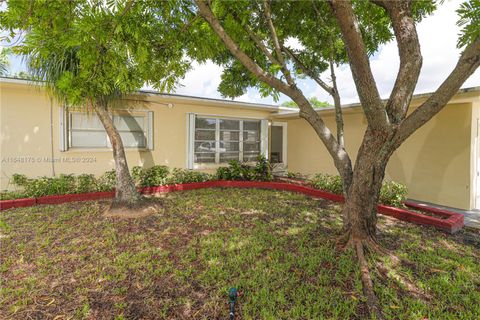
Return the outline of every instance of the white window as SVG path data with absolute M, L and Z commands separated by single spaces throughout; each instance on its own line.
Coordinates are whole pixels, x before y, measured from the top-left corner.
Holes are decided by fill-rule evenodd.
M 189 152 L 190 161 L 188 165 L 189 169 L 196 165 L 209 164 L 222 164 L 227 163 L 232 160 L 245 161 L 255 161 L 259 155 L 266 153 L 261 147 L 265 148 L 266 144 L 262 142 L 263 137 L 262 120 L 221 118 L 195 115 L 190 115 L 190 129 L 194 134 L 190 134 L 191 144 Z
M 100 120 L 96 114 L 79 112 L 70 112 L 67 117 L 68 121 L 67 129 L 68 139 L 68 147 L 73 148 L 112 148 L 107 134 Z M 111 115 L 115 126 L 120 134 L 125 148 L 152 149 L 152 112 L 126 112 L 120 111 Z

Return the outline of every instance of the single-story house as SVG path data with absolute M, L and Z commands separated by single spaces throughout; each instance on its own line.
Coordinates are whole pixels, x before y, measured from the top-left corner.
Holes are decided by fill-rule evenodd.
M 148 167 L 155 164 L 196 170 L 211 171 L 233 159 L 244 161 L 254 160 L 259 154 L 264 154 L 281 169 L 304 174 L 324 173 L 337 174 L 331 158 L 312 128 L 299 115 L 297 111 L 272 105 L 249 103 L 141 91 L 125 100 L 125 109 L 118 109 L 112 115 L 124 142 L 130 167 L 141 165 Z M 47 95 L 42 84 L 18 79 L 0 78 L 1 189 L 13 189 L 10 180 L 13 173 L 21 173 L 30 177 L 88 173 L 99 175 L 113 168 L 113 161 L 107 136 L 96 116 L 83 110 L 68 110 Z M 393 155 L 388 165 L 386 178 L 407 184 L 409 198 L 464 209 L 480 209 L 480 138 L 479 134 L 480 116 L 480 87 L 461 89 L 442 111 L 404 143 Z M 344 106 L 346 148 L 354 160 L 367 123 L 358 103 Z M 318 109 L 330 128 L 335 128 L 333 108 Z M 413 98 L 411 110 L 420 105 L 430 95 L 421 93 Z

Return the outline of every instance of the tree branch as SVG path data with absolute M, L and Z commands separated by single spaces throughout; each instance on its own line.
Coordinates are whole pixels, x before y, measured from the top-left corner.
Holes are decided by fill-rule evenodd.
M 282 47 L 282 49 L 294 62 L 296 66 L 300 69 L 307 75 L 319 84 L 327 93 L 331 95 L 334 101 L 335 112 L 335 116 L 337 129 L 337 141 L 340 145 L 344 146 L 344 132 L 343 115 L 341 107 L 341 101 L 339 93 L 337 88 L 336 79 L 333 62 L 333 52 L 329 60 L 330 66 L 330 73 L 332 81 L 332 86 L 330 86 L 312 72 L 290 49 L 286 47 Z
M 298 57 L 298 56 L 293 53 L 290 49 L 286 47 L 282 47 L 282 49 L 294 62 L 297 67 L 302 70 L 303 74 L 304 73 L 314 80 L 321 87 L 322 87 L 327 93 L 332 94 L 334 89 L 327 84 L 319 77 L 314 74 Z
M 244 25 L 238 18 L 235 14 L 232 14 L 234 18 L 245 30 L 254 43 L 255 43 L 259 50 L 261 50 L 263 54 L 265 54 L 272 64 L 274 64 L 281 65 L 279 61 L 274 57 L 268 49 L 263 43 L 262 41 L 248 25 Z
M 480 65 L 480 37 L 465 48 L 456 66 L 444 82 L 440 86 L 433 95 L 404 120 L 401 124 L 393 140 L 394 147 L 398 148 L 401 144 L 404 141 L 419 128 L 427 122 L 440 111 L 441 111 L 448 102 L 458 91 L 461 86 L 475 71 Z
M 238 45 L 226 32 L 207 4 L 205 0 L 195 0 L 198 7 L 200 15 L 206 20 L 214 31 L 220 38 L 232 55 L 236 57 L 245 67 L 248 70 L 254 74 L 260 79 L 278 90 L 283 91 L 290 89 L 287 85 L 277 78 L 267 72 L 253 60 L 243 51 L 242 51 Z
M 398 47 L 400 59 L 400 66 L 394 86 L 386 106 L 386 110 L 391 123 L 397 124 L 404 119 L 408 110 L 419 76 L 422 64 L 422 58 L 419 41 L 414 20 L 411 14 L 411 9 L 410 2 L 398 1 L 376 1 L 375 3 L 385 9 L 391 20 Z
M 264 11 L 267 21 L 268 27 L 269 27 L 277 58 L 279 62 L 288 84 L 292 86 L 295 84 L 287 67 L 284 59 L 277 33 L 272 21 L 269 0 L 264 0 L 263 5 L 264 3 Z
M 248 71 L 255 75 L 262 81 L 290 97 L 299 106 L 300 112 L 300 116 L 309 122 L 327 149 L 334 161 L 335 165 L 343 179 L 345 186 L 349 186 L 352 178 L 352 168 L 351 161 L 345 149 L 336 140 L 317 112 L 313 109 L 311 105 L 300 90 L 295 86 L 290 86 L 278 79 L 267 73 L 254 61 L 244 52 L 240 49 L 238 45 L 226 32 L 207 4 L 205 0 L 195 0 L 199 10 L 200 15 L 207 21 L 213 30 L 220 38 L 232 55 L 240 61 Z
M 335 111 L 335 115 L 337 130 L 337 140 L 341 146 L 345 146 L 344 137 L 344 128 L 343 113 L 342 111 L 340 95 L 338 91 L 334 66 L 333 56 L 333 52 L 332 50 L 329 63 L 330 65 L 330 71 L 332 82 L 332 95 L 334 102 Z
M 341 30 L 349 59 L 350 66 L 361 104 L 369 125 L 373 128 L 387 130 L 389 129 L 389 121 L 375 82 L 370 66 L 368 57 L 361 32 L 358 26 L 358 22 L 354 14 L 350 1 L 342 0 L 330 0 L 330 4 Z

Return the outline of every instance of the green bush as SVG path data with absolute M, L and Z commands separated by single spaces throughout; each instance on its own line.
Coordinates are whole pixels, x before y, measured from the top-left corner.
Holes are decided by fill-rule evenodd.
M 134 181 L 137 186 L 141 186 L 144 178 L 145 170 L 143 167 L 139 166 L 135 166 L 132 168 L 132 172 L 131 174 Z
M 167 184 L 167 178 L 169 174 L 169 167 L 161 165 L 156 165 L 151 167 L 140 172 L 141 180 L 140 185 L 144 187 L 149 186 L 159 186 Z
M 185 169 L 174 168 L 170 173 L 169 167 L 157 165 L 147 169 L 137 166 L 132 168 L 132 176 L 138 186 L 146 187 L 151 186 L 159 186 L 169 184 L 177 184 L 198 182 L 202 182 L 212 180 L 212 176 L 206 173 Z
M 71 194 L 76 192 L 76 179 L 74 175 L 72 174 L 59 174 L 61 175 L 57 178 L 47 178 L 47 180 L 50 180 L 52 186 L 51 188 L 52 192 L 48 194 Z
M 398 207 L 403 207 L 406 199 L 407 193 L 407 187 L 400 183 L 392 181 L 387 181 L 383 183 L 380 194 L 379 202 L 383 204 Z
M 257 157 L 257 162 L 254 168 L 255 176 L 255 180 L 262 181 L 271 181 L 273 178 L 272 173 L 272 169 L 271 165 L 265 156 L 261 155 Z
M 76 184 L 75 193 L 82 193 L 96 191 L 97 189 L 97 180 L 93 174 L 80 174 L 80 175 L 76 177 Z
M 232 160 L 228 163 L 228 167 L 222 167 L 218 168 L 216 173 L 217 179 L 222 180 L 254 180 L 255 172 L 254 174 L 253 168 L 244 163 L 241 163 L 237 160 Z
M 116 185 L 116 172 L 112 170 L 106 172 L 98 178 L 91 174 L 83 174 L 76 176 L 63 174 L 58 177 L 42 177 L 35 179 L 29 179 L 25 175 L 15 174 L 12 178 L 12 183 L 17 186 L 21 187 L 24 191 L 6 192 L 0 193 L 1 199 L 10 199 L 24 197 L 39 197 L 43 196 L 101 191 L 110 191 L 114 189 Z M 158 165 L 147 169 L 137 166 L 132 168 L 132 175 L 137 185 L 144 187 L 147 186 L 158 186 L 176 183 L 176 184 L 208 181 L 213 179 L 214 177 L 208 174 L 191 170 L 179 169 L 175 169 L 170 173 L 169 167 Z
M 176 184 L 202 182 L 216 179 L 223 180 L 266 181 L 272 180 L 271 166 L 267 159 L 261 155 L 254 167 L 238 161 L 230 161 L 228 167 L 219 167 L 214 175 L 196 171 L 174 168 L 171 173 L 168 167 L 159 165 L 147 169 L 137 166 L 132 168 L 132 176 L 137 184 L 141 186 L 158 186 L 168 184 Z M 116 172 L 112 170 L 106 172 L 98 178 L 91 174 L 82 174 L 77 176 L 62 174 L 57 177 L 42 177 L 35 179 L 31 179 L 21 174 L 13 174 L 12 183 L 23 190 L 0 192 L 0 199 L 4 200 L 28 197 L 38 197 L 50 195 L 55 195 L 101 191 L 109 191 L 114 189 L 116 184 Z M 402 207 L 407 195 L 407 189 L 405 185 L 392 181 L 385 181 L 382 186 L 380 193 L 379 202 L 391 206 Z M 307 181 L 312 187 L 338 194 L 342 194 L 342 180 L 338 175 L 316 174 Z M 292 175 L 288 172 L 287 177 L 298 177 L 299 174 Z
M 407 193 L 407 187 L 400 183 L 392 181 L 385 181 L 382 185 L 379 198 L 379 203 L 391 206 L 399 207 L 403 207 L 406 199 Z M 315 188 L 331 192 L 337 194 L 342 194 L 343 190 L 343 184 L 340 176 L 336 175 L 321 174 L 317 174 L 308 180 L 308 181 L 311 186 Z
M 27 179 L 26 181 L 22 180 L 14 179 L 13 183 L 16 184 L 16 182 L 21 183 L 16 185 L 24 187 L 23 193 L 28 197 L 39 197 L 51 195 L 66 194 L 76 193 L 76 183 L 77 179 L 72 175 L 68 175 L 62 174 L 58 177 L 42 177 L 35 179 Z
M 288 177 L 286 178 L 294 179 L 298 179 L 303 178 L 303 175 L 302 174 L 298 172 L 294 172 L 288 171 L 286 175 Z
M 111 170 L 106 172 L 97 180 L 97 191 L 110 191 L 116 188 L 116 172 L 115 170 Z
M 201 172 L 185 169 L 174 168 L 170 176 L 168 177 L 167 182 L 169 184 L 179 184 L 188 183 L 203 182 L 207 181 L 212 180 L 213 177 L 209 174 Z
M 98 179 L 92 174 L 83 174 L 76 176 L 72 174 L 62 174 L 57 177 L 41 177 L 34 179 L 27 178 L 25 175 L 15 174 L 12 177 L 12 182 L 15 186 L 22 187 L 21 191 L 8 192 L 8 191 L 1 194 L 2 199 L 9 199 L 29 197 L 39 197 L 51 195 L 57 195 L 103 191 L 109 191 L 115 189 L 116 176 L 114 170 L 105 173 Z
M 216 170 L 216 174 L 215 175 L 218 180 L 230 180 L 230 168 L 228 167 L 220 167 Z
M 343 194 L 343 184 L 340 176 L 336 175 L 332 175 L 320 173 L 315 175 L 307 181 L 314 188 L 323 190 L 331 192 L 337 194 Z
M 221 167 L 217 169 L 216 175 L 217 179 L 221 180 L 225 180 L 260 181 L 269 181 L 273 179 L 271 171 L 271 166 L 267 159 L 263 156 L 259 156 L 254 167 L 245 163 L 242 163 L 237 160 L 230 160 L 228 167 Z
M 0 200 L 11 200 L 16 199 L 29 197 L 23 193 L 25 192 L 19 191 L 3 191 L 1 192 L 0 193 Z
M 13 174 L 12 177 L 12 182 L 13 184 L 18 186 L 25 187 L 28 183 L 29 180 L 26 175 L 20 174 Z

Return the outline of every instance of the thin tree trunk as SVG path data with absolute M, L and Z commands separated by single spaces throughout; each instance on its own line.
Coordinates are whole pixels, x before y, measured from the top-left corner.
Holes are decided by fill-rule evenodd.
M 130 206 L 139 201 L 140 196 L 136 189 L 134 182 L 129 171 L 122 140 L 120 135 L 114 124 L 113 120 L 108 112 L 106 103 L 98 102 L 95 106 L 95 110 L 106 131 L 111 143 L 113 151 L 113 156 L 115 164 L 116 178 L 116 188 L 115 199 L 113 205 L 116 206 Z
M 334 102 L 335 112 L 336 125 L 337 129 L 337 140 L 339 144 L 343 147 L 345 147 L 344 134 L 344 125 L 343 114 L 341 104 L 341 100 L 340 95 L 338 91 L 335 72 L 333 56 L 333 52 L 332 52 L 329 63 L 330 65 L 330 72 L 332 83 L 332 89 L 330 93 L 333 98 Z M 332 45 L 333 48 L 333 42 Z
M 352 164 L 348 155 L 345 149 L 342 145 L 336 143 L 337 150 L 336 156 L 332 156 L 334 164 L 338 171 L 342 180 L 343 184 L 343 193 L 346 197 L 351 184 L 353 172 L 352 168 Z M 319 123 L 320 118 L 314 109 L 310 105 L 308 101 L 302 96 L 301 98 L 293 97 L 292 100 L 299 106 L 300 110 L 300 117 L 306 120 L 312 127 L 316 132 L 319 137 L 321 137 L 321 127 Z

